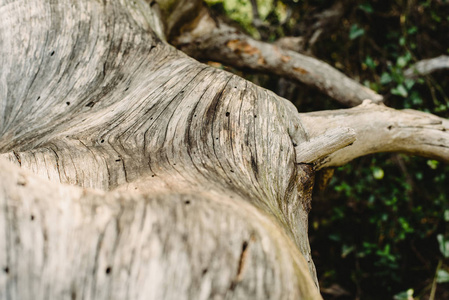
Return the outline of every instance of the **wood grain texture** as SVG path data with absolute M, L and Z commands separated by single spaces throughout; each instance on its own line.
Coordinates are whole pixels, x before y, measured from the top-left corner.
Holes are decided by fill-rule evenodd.
M 379 105 L 366 100 L 363 104 L 357 107 L 345 110 L 325 111 L 301 114 L 302 123 L 311 137 L 317 135 L 321 140 L 323 133 L 332 128 L 345 127 L 353 128 L 355 133 L 355 140 L 351 145 L 336 151 L 316 162 L 316 169 L 336 166 L 340 166 L 358 157 L 372 153 L 387 152 L 398 152 L 427 157 L 449 163 L 449 121 L 434 115 L 414 110 L 394 110 L 383 105 Z
M 39 178 L 4 161 L 0 161 L 0 179 L 2 183 L 0 229 L 0 295 L 1 299 L 320 299 L 319 295 L 307 269 L 307 263 L 290 240 L 272 220 L 253 206 L 246 204 L 238 197 L 233 198 L 211 190 L 193 193 L 185 192 L 170 192 L 146 194 L 131 192 L 104 192 L 63 185 L 57 185 Z
M 0 83 L 1 106 L 0 133 L 0 155 L 17 166 L 1 161 L 0 200 L 0 267 L 0 298 L 13 299 L 144 299 L 320 299 L 307 234 L 307 214 L 310 209 L 313 168 L 297 164 L 295 147 L 308 139 L 296 110 L 291 103 L 234 75 L 202 65 L 168 45 L 151 28 L 160 22 L 154 19 L 156 14 L 143 12 L 142 7 L 152 8 L 143 1 L 58 1 L 42 0 L 29 2 L 3 0 L 0 5 L 0 56 L 2 60 Z M 30 170 L 47 182 L 22 171 L 19 167 Z

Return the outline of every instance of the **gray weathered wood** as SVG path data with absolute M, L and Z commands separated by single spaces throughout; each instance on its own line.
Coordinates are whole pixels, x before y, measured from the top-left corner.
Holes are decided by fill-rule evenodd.
M 383 105 L 379 105 L 366 100 L 362 105 L 349 109 L 330 111 L 323 111 L 301 114 L 302 125 L 311 137 L 317 136 L 319 140 L 324 138 L 322 134 L 333 128 L 344 127 L 354 128 L 355 137 L 354 143 L 342 149 L 338 150 L 315 162 L 317 169 L 340 166 L 358 157 L 369 154 L 383 152 L 398 152 L 428 157 L 449 163 L 449 120 L 430 114 L 414 110 L 394 110 Z
M 17 166 L 1 161 L 0 226 L 0 298 L 13 299 L 249 299 L 320 299 L 307 236 L 307 214 L 310 207 L 313 168 L 296 164 L 295 145 L 307 139 L 295 109 L 289 102 L 234 75 L 202 65 L 163 42 L 151 30 L 154 14 L 141 11 L 146 4 L 140 1 L 103 2 L 84 0 L 75 2 L 41 0 L 28 3 L 17 1 L 1 1 L 1 90 L 0 149 L 2 155 Z M 51 182 L 39 179 L 17 168 L 29 170 Z
M 31 1 L 0 0 L 0 299 L 320 299 L 307 233 L 315 171 L 322 167 L 341 164 L 360 155 L 377 151 L 407 151 L 447 160 L 447 121 L 417 112 L 400 112 L 367 102 L 362 106 L 343 111 L 299 114 L 291 103 L 235 75 L 198 63 L 165 42 L 167 20 L 161 19 L 152 1 L 39 0 Z M 391 134 L 375 135 L 377 129 Z

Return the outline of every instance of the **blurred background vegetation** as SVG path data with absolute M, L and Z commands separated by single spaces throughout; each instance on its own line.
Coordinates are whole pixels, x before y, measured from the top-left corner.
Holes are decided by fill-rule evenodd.
M 387 153 L 362 157 L 343 167 L 336 169 L 329 185 L 323 190 L 317 186 L 309 221 L 311 245 L 322 292 L 325 299 L 449 299 L 449 166 L 430 159 Z M 414 79 L 407 79 L 403 72 L 417 61 L 449 53 L 449 0 L 424 0 L 364 1 L 350 0 L 336 1 L 314 0 L 206 0 L 212 11 L 257 39 L 273 42 L 287 36 L 302 37 L 294 41 L 298 50 L 326 62 L 384 96 L 386 105 L 399 109 L 410 108 L 432 113 L 445 118 L 449 118 L 449 70 Z M 238 74 L 291 100 L 301 112 L 343 108 L 335 101 L 304 85 L 298 85 L 271 75 L 250 73 L 225 66 L 219 66 Z

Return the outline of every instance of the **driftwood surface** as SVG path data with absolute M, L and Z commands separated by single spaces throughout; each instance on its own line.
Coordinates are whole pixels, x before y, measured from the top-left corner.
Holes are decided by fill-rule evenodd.
M 299 145 L 306 137 L 294 107 L 285 100 L 234 75 L 202 65 L 161 41 L 151 30 L 152 18 L 149 6 L 139 1 L 103 2 L 74 1 L 3 1 L 1 5 L 1 131 L 0 148 L 4 157 L 14 163 L 1 161 L 0 266 L 0 298 L 5 299 L 249 299 L 319 299 L 307 236 L 307 221 L 313 172 L 309 165 L 297 165 L 293 140 Z M 33 171 L 47 181 L 39 179 L 19 167 Z
M 447 121 L 417 112 L 398 112 L 369 101 L 349 110 L 300 114 L 290 102 L 235 75 L 203 65 L 166 43 L 167 25 L 153 1 L 38 0 L 29 2 L 2 0 L 0 6 L 0 179 L 0 299 L 320 299 L 307 233 L 307 222 L 315 171 L 324 167 L 340 165 L 361 155 L 382 151 L 403 151 L 448 160 Z M 364 135 L 381 127 L 383 135 Z M 412 147 L 400 147 L 406 140 Z

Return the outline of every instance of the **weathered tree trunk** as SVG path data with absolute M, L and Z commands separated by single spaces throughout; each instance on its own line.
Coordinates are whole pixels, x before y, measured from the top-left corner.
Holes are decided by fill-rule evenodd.
M 321 114 L 299 115 L 291 103 L 234 75 L 198 63 L 165 42 L 163 25 L 152 6 L 142 1 L 49 0 L 23 1 L 1 0 L 0 6 L 0 185 L 0 299 L 320 299 L 307 234 L 307 214 L 310 209 L 314 175 L 317 168 L 343 163 L 364 153 L 370 140 L 363 140 L 363 151 L 356 151 L 361 132 L 370 128 L 365 121 L 352 121 L 351 116 L 373 108 L 366 105 L 325 118 Z M 429 117 L 442 133 L 438 137 L 438 147 L 425 155 L 447 158 L 448 141 L 445 122 Z M 386 144 L 396 142 L 403 132 L 394 126 L 393 136 L 385 135 Z M 401 141 L 413 140 L 413 136 L 406 135 Z M 344 154 L 348 145 L 354 149 Z M 393 147 L 386 151 L 403 151 Z M 385 151 L 380 147 L 370 152 Z M 321 121 L 314 127 L 313 120 Z
M 223 299 L 312 299 L 319 298 L 307 235 L 307 213 L 309 209 L 313 171 L 309 164 L 298 165 L 293 142 L 300 145 L 306 137 L 294 107 L 271 93 L 228 73 L 207 67 L 194 61 L 160 40 L 151 30 L 157 20 L 152 19 L 150 7 L 139 1 L 103 2 L 85 1 L 35 1 L 26 4 L 19 1 L 3 1 L 1 5 L 1 133 L 0 148 L 4 156 L 17 166 L 1 161 L 0 226 L 0 299 L 7 299 Z M 19 170 L 19 166 L 49 179 L 51 183 Z

